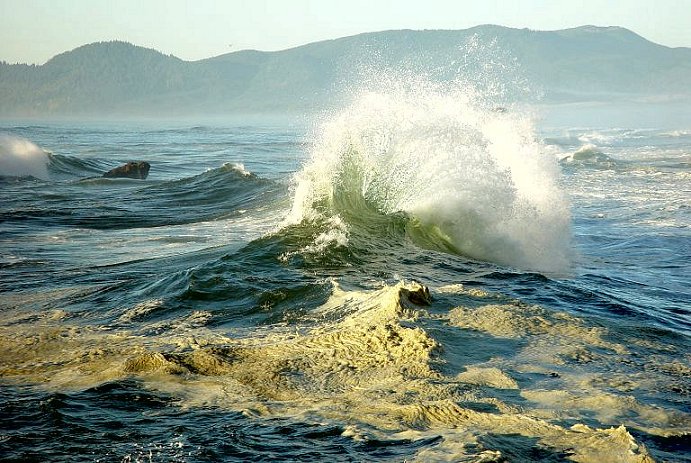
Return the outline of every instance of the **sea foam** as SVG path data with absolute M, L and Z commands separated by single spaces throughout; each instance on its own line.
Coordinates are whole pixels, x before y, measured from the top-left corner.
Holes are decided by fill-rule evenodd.
M 539 271 L 560 272 L 568 268 L 570 249 L 570 213 L 568 203 L 558 184 L 560 172 L 558 164 L 546 151 L 535 135 L 531 118 L 514 108 L 498 110 L 487 104 L 473 87 L 460 84 L 437 84 L 416 79 L 405 81 L 391 80 L 384 90 L 362 91 L 348 107 L 327 117 L 319 126 L 309 161 L 296 177 L 294 203 L 288 222 L 312 221 L 335 215 L 354 216 L 373 209 L 382 214 L 404 213 L 411 218 L 411 237 L 422 245 L 441 240 L 448 244 L 443 248 L 473 258 Z M 419 238 L 430 233 L 437 234 L 434 240 Z

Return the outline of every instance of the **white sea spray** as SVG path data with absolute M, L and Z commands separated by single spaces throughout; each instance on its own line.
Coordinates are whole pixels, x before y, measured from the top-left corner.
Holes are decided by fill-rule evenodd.
M 460 84 L 437 84 L 418 79 L 404 82 L 391 80 L 387 90 L 362 92 L 348 108 L 322 121 L 309 163 L 296 175 L 293 208 L 287 222 L 313 221 L 337 214 L 344 208 L 357 215 L 359 208 L 366 206 L 386 215 L 403 212 L 415 219 L 422 229 L 438 233 L 463 255 L 513 266 L 550 272 L 564 271 L 570 263 L 570 214 L 568 201 L 559 187 L 559 167 L 535 136 L 531 118 L 517 106 L 510 111 L 498 111 L 478 102 L 478 96 L 473 88 Z
M 48 179 L 48 168 L 49 160 L 48 153 L 31 141 L 20 137 L 8 134 L 0 134 L 0 176 L 31 176 L 45 180 Z

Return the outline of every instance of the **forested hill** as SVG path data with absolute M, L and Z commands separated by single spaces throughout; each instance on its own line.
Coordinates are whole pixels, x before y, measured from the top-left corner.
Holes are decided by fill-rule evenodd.
M 486 25 L 458 31 L 421 31 L 401 30 L 370 33 L 315 43 L 277 52 L 239 51 L 204 60 L 190 62 L 149 49 L 118 41 L 93 43 L 56 56 L 42 66 L 0 63 L 0 117 L 23 116 L 100 114 L 183 115 L 318 109 L 334 104 L 372 70 L 423 74 L 434 80 L 464 79 L 482 81 L 507 81 L 506 88 L 530 88 L 528 92 L 505 96 L 519 98 L 540 98 L 544 102 L 625 99 L 691 99 L 691 49 L 665 47 L 651 42 L 624 28 L 587 26 L 559 31 L 535 31 Z

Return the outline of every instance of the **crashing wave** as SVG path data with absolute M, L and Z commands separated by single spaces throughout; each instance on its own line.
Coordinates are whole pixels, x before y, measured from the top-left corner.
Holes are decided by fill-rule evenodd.
M 44 180 L 48 180 L 49 153 L 38 146 L 29 140 L 9 134 L 0 134 L 0 176 L 17 177 L 33 177 Z
M 323 122 L 308 163 L 295 179 L 294 203 L 288 223 L 316 222 L 336 215 L 351 225 L 401 213 L 409 217 L 408 234 L 418 245 L 517 267 L 550 272 L 564 271 L 568 266 L 570 251 L 570 215 L 568 201 L 558 186 L 559 166 L 536 139 L 530 120 L 516 111 L 498 112 L 477 102 L 477 94 L 464 87 L 451 88 L 419 82 L 412 86 L 402 84 L 387 91 L 363 93 L 350 107 Z

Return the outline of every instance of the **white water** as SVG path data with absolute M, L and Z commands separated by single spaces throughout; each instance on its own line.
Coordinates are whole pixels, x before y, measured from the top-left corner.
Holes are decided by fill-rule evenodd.
M 356 206 L 364 202 L 385 215 L 403 211 L 419 221 L 422 227 L 433 229 L 462 254 L 474 258 L 524 268 L 550 272 L 564 271 L 569 266 L 570 244 L 570 215 L 568 202 L 558 186 L 560 171 L 554 157 L 537 141 L 531 119 L 516 110 L 498 111 L 490 109 L 471 88 L 457 84 L 444 86 L 417 81 L 413 83 L 394 83 L 386 91 L 364 92 L 347 108 L 322 122 L 309 162 L 296 178 L 295 198 L 290 221 L 313 220 L 322 216 L 340 213 L 334 206 L 334 197 L 348 196 L 347 204 Z M 330 210 L 324 210 L 324 202 L 331 204 Z
M 7 134 L 0 134 L 0 176 L 31 176 L 46 180 L 48 179 L 48 172 L 47 168 L 49 161 L 48 154 L 42 149 L 31 141 L 22 138 Z

